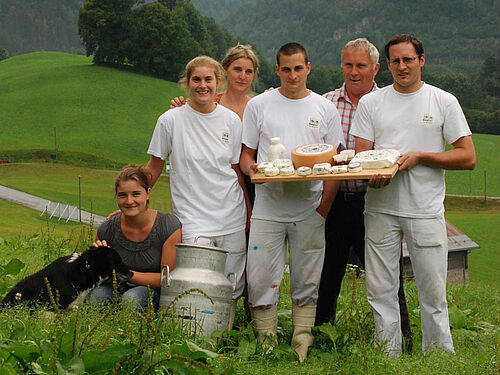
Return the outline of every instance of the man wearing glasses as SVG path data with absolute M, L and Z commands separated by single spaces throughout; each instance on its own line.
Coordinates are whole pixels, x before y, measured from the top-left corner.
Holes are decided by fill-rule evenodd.
M 421 314 L 422 338 L 422 349 L 425 354 L 436 346 L 450 352 L 454 352 L 449 323 L 446 296 L 447 256 L 448 252 L 443 202 L 445 193 L 444 169 L 474 169 L 476 158 L 470 130 L 460 105 L 453 95 L 421 81 L 421 71 L 426 61 L 421 41 L 412 35 L 401 34 L 393 37 L 385 46 L 385 52 L 394 83 L 361 98 L 355 116 L 351 132 L 356 138 L 356 152 L 372 149 L 398 149 L 402 155 L 398 161 L 399 170 L 393 179 L 386 179 L 379 175 L 371 178 L 365 200 L 365 256 L 367 296 L 374 315 L 376 342 L 384 344 L 389 355 L 398 357 L 401 353 L 401 336 L 398 300 L 400 241 L 405 236 L 419 294 Z M 445 141 L 454 147 L 445 152 Z

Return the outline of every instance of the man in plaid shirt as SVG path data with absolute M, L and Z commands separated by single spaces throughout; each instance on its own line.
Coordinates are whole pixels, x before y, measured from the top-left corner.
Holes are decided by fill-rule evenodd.
M 335 322 L 337 300 L 339 295 L 349 256 L 349 251 L 351 246 L 364 267 L 364 239 L 365 235 L 364 220 L 364 197 L 368 184 L 357 180 L 341 181 L 340 188 L 327 218 L 325 227 L 326 237 L 325 257 L 319 292 L 315 324 L 320 325 L 326 322 Z M 349 42 L 342 49 L 342 68 L 344 83 L 341 87 L 323 95 L 328 99 L 334 102 L 340 115 L 344 138 L 347 149 L 355 149 L 355 138 L 350 133 L 351 126 L 359 99 L 363 96 L 377 89 L 374 79 L 379 69 L 379 53 L 376 47 L 365 38 L 360 38 Z M 409 340 L 406 347 L 411 351 L 411 333 L 402 283 L 400 283 L 400 299 L 401 311 L 407 315 L 401 320 L 405 337 Z
M 327 217 L 325 230 L 326 236 L 326 242 L 325 257 L 317 306 L 316 320 L 315 324 L 320 325 L 326 322 L 335 323 L 337 299 L 339 295 L 348 260 L 350 247 L 352 246 L 362 265 L 364 265 L 364 197 L 368 183 L 356 180 L 349 181 L 342 181 L 331 210 Z M 323 95 L 328 99 L 334 102 L 340 115 L 344 138 L 347 149 L 355 149 L 355 138 L 349 134 L 359 99 L 364 95 L 377 89 L 374 79 L 379 69 L 379 53 L 376 47 L 365 38 L 360 38 L 347 43 L 342 50 L 342 68 L 344 83 L 341 87 Z

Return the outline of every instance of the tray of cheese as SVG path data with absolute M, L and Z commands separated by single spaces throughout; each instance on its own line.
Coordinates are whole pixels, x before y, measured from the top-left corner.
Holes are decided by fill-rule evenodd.
M 311 174 L 303 176 L 297 174 L 296 169 L 292 175 L 285 175 L 267 176 L 262 172 L 257 172 L 251 179 L 252 183 L 279 182 L 296 182 L 322 180 L 349 180 L 370 179 L 374 174 L 379 174 L 387 178 L 392 178 L 397 172 L 399 165 L 395 164 L 390 167 L 375 169 L 364 169 L 359 172 L 331 173 L 323 174 Z
M 297 166 L 297 161 L 293 160 L 293 166 L 292 165 L 292 160 L 285 159 L 276 161 L 272 163 L 260 163 L 259 170 L 251 179 L 253 183 L 276 182 L 291 182 L 325 180 L 358 180 L 369 179 L 374 175 L 378 174 L 388 178 L 393 178 L 399 168 L 396 162 L 400 155 L 397 150 L 368 150 L 354 155 L 354 151 L 351 150 L 341 151 L 341 155 L 334 156 L 333 160 L 334 164 L 339 160 L 344 163 L 348 155 L 348 165 L 341 166 L 337 165 L 331 166 L 331 163 L 321 163 L 317 164 L 312 168 L 308 166 L 303 166 L 296 169 L 292 168 Z

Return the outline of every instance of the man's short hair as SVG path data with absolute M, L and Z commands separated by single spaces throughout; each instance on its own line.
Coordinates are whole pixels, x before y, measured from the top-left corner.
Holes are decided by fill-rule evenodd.
M 306 49 L 301 44 L 294 42 L 290 42 L 292 43 L 283 44 L 285 45 L 281 46 L 277 53 L 276 57 L 277 65 L 280 66 L 280 56 L 283 55 L 289 56 L 293 55 L 297 53 L 302 53 L 304 56 L 306 65 L 308 62 L 308 55 Z
M 359 39 L 352 40 L 346 43 L 342 50 L 341 55 L 342 60 L 345 49 L 350 47 L 357 48 L 361 48 L 365 50 L 368 54 L 372 63 L 374 70 L 379 62 L 379 57 L 380 55 L 378 49 L 370 42 L 365 38 L 357 38 Z
M 421 41 L 413 35 L 409 34 L 397 34 L 390 39 L 385 46 L 385 54 L 388 61 L 390 60 L 389 49 L 392 46 L 401 43 L 411 43 L 414 47 L 416 51 L 418 57 L 422 56 L 424 53 L 423 45 Z

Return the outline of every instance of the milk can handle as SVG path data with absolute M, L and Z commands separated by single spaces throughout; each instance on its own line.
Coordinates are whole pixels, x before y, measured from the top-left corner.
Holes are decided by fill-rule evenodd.
M 166 265 L 162 267 L 161 276 L 161 287 L 169 287 L 170 285 L 171 279 L 169 266 L 167 265 Z M 166 269 L 166 275 L 165 277 L 164 272 Z
M 228 280 L 232 274 L 233 276 L 234 274 L 233 285 L 233 293 L 236 289 L 237 285 L 237 278 L 236 273 L 233 272 L 228 274 Z
M 210 245 L 208 246 L 214 246 L 215 242 L 213 238 L 207 236 L 199 235 L 197 236 L 196 236 L 194 240 L 194 244 L 197 244 L 198 243 L 198 239 L 200 238 L 204 238 L 209 240 Z

